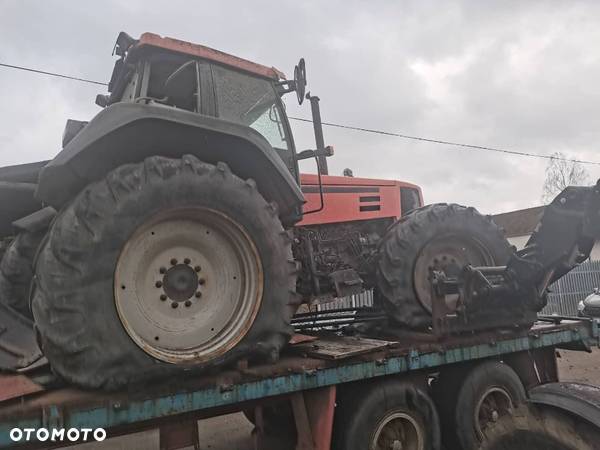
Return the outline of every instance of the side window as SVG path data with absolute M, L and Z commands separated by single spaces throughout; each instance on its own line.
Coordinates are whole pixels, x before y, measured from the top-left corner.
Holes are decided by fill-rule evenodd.
M 401 215 L 403 216 L 412 210 L 421 207 L 419 193 L 417 189 L 405 187 L 400 188 L 401 204 Z

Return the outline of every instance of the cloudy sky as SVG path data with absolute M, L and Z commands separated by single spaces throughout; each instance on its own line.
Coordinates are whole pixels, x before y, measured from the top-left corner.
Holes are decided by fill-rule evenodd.
M 291 73 L 299 56 L 306 57 L 309 89 L 321 98 L 323 121 L 548 155 L 558 150 L 569 157 L 600 162 L 600 3 L 592 1 L 501 1 L 401 1 L 238 1 L 62 1 L 0 0 L 0 61 L 107 82 L 112 69 L 111 50 L 119 30 L 136 37 L 146 31 L 208 45 Z M 339 174 L 349 166 L 356 176 L 402 179 L 421 185 L 427 202 L 451 201 L 475 206 L 486 214 L 539 205 L 546 160 L 457 148 L 353 131 L 325 128 L 326 143 L 335 145 L 336 155 L 329 160 L 331 173 Z M 93 100 L 103 87 L 0 68 L 0 166 L 51 158 L 59 151 L 63 127 L 67 118 L 89 119 L 99 111 Z M 312 148 L 311 124 L 293 123 L 298 148 Z M 309 105 L 296 106 L 291 95 L 287 101 L 289 114 L 309 118 Z M 586 165 L 591 180 L 600 177 L 600 165 Z

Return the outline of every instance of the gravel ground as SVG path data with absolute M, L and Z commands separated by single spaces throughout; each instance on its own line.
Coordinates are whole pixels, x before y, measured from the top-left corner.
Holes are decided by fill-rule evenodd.
M 205 420 L 199 422 L 199 431 L 201 450 L 253 450 L 251 435 L 252 426 L 241 413 L 237 413 Z M 600 385 L 600 349 L 594 349 L 592 353 L 568 351 L 560 351 L 558 360 L 559 374 L 560 379 L 564 381 L 575 381 Z M 71 449 L 92 450 L 149 450 L 158 449 L 158 434 L 157 430 L 140 433 L 108 440 L 101 443 L 94 443 L 70 447 Z

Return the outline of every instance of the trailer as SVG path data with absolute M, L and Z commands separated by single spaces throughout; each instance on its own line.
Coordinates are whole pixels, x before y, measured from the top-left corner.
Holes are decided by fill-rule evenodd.
M 559 383 L 555 354 L 557 349 L 588 350 L 599 343 L 598 323 L 592 320 L 550 316 L 541 318 L 531 329 L 498 330 L 440 338 L 429 334 L 408 333 L 382 338 L 343 335 L 331 329 L 295 335 L 278 362 L 253 365 L 244 360 L 229 370 L 211 374 L 185 376 L 115 392 L 86 391 L 68 386 L 53 385 L 46 369 L 28 374 L 7 374 L 0 377 L 0 448 L 44 448 L 72 445 L 66 437 L 73 428 L 71 436 L 83 441 L 82 430 L 90 430 L 104 429 L 109 437 L 155 428 L 160 428 L 160 449 L 174 449 L 189 446 L 202 449 L 197 430 L 197 420 L 243 410 L 254 423 L 254 444 L 257 449 L 269 448 L 271 441 L 269 421 L 277 421 L 277 426 L 284 430 L 283 420 L 289 419 L 295 435 L 295 450 L 326 450 L 340 447 L 338 434 L 352 423 L 357 426 L 357 416 L 366 413 L 359 394 L 380 387 L 407 386 L 412 394 L 429 393 L 434 398 L 436 379 L 451 373 L 459 382 L 483 364 L 502 364 L 517 374 L 527 394 L 527 404 L 545 405 L 593 428 L 600 427 L 600 389 Z M 440 448 L 441 436 L 415 436 L 414 446 L 388 448 Z M 449 420 L 437 398 L 431 422 L 443 424 Z M 51 441 L 53 430 L 63 430 L 66 439 Z M 28 437 L 14 430 L 34 429 Z M 492 414 L 492 422 L 499 422 L 498 411 Z M 36 433 L 41 429 L 50 430 L 50 435 Z M 353 399 L 350 405 L 346 399 L 350 392 Z M 580 442 L 571 436 L 571 442 Z

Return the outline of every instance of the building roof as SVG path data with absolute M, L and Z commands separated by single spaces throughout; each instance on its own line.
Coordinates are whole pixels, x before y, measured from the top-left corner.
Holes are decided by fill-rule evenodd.
M 544 206 L 535 207 L 494 215 L 492 216 L 495 223 L 499 226 L 504 229 L 507 237 L 511 237 L 529 235 L 534 231 L 543 214 Z

